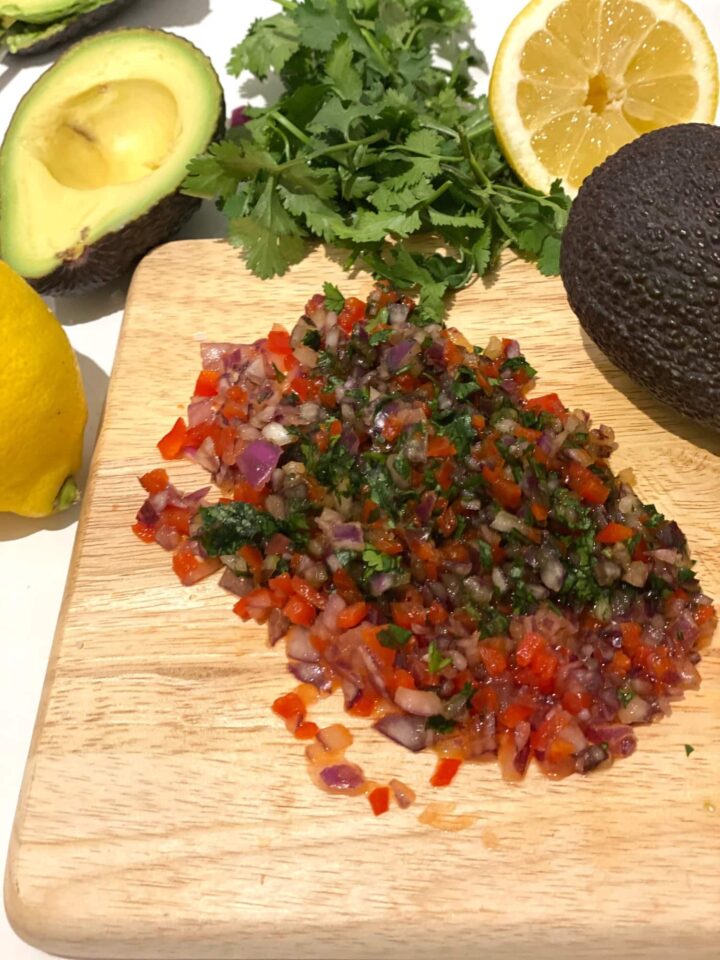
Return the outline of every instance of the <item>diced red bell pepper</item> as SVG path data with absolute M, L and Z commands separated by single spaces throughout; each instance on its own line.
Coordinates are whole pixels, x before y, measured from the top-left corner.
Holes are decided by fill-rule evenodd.
M 270 352 L 281 355 L 292 354 L 292 349 L 289 332 L 280 325 L 274 325 L 267 338 L 267 345 Z
M 556 392 L 527 400 L 527 409 L 535 413 L 545 412 L 562 418 L 567 412 Z
M 298 576 L 293 576 L 291 582 L 294 592 L 309 604 L 318 609 L 323 609 L 326 601 L 322 593 L 313 587 L 306 581 L 302 578 Z
M 449 785 L 452 781 L 460 768 L 462 761 L 457 758 L 442 758 L 439 761 L 433 774 L 430 779 L 431 785 L 435 787 L 443 787 Z
M 427 445 L 427 456 L 433 458 L 454 456 L 457 451 L 455 445 L 446 437 L 440 435 L 436 435 L 429 438 Z
M 155 528 L 138 520 L 136 523 L 132 525 L 132 529 L 138 538 L 145 543 L 151 543 L 155 541 Z
M 156 445 L 164 459 L 179 459 L 186 442 L 187 429 L 183 418 L 178 418 L 171 429 Z
M 338 316 L 338 325 L 343 332 L 349 336 L 356 324 L 360 322 L 365 316 L 366 307 L 366 303 L 354 297 L 346 298 L 343 308 Z
M 211 557 L 201 558 L 194 553 L 189 541 L 183 541 L 174 553 L 172 563 L 174 571 L 184 585 L 189 586 L 217 571 L 221 565 L 219 559 Z
M 500 651 L 492 647 L 481 644 L 478 648 L 478 653 L 486 670 L 491 677 L 499 677 L 507 670 L 507 660 L 504 654 Z
M 597 543 L 609 545 L 624 541 L 631 538 L 636 532 L 632 527 L 619 523 L 611 522 L 598 532 L 595 539 Z
M 387 786 L 382 786 L 374 789 L 369 793 L 368 798 L 374 814 L 376 817 L 385 813 L 389 810 L 390 791 Z
M 356 626 L 364 620 L 368 611 L 368 607 L 364 600 L 350 605 L 340 612 L 337 618 L 337 626 L 339 630 L 344 631 L 348 630 Z
M 220 376 L 219 372 L 208 370 L 202 370 L 198 376 L 195 386 L 194 393 L 195 396 L 208 397 L 216 396 L 218 392 L 218 383 Z
M 140 478 L 140 482 L 144 489 L 151 495 L 165 490 L 169 484 L 169 478 L 166 470 L 162 468 L 157 468 L 146 473 Z
M 160 522 L 166 526 L 176 530 L 179 534 L 187 536 L 189 533 L 189 509 L 182 507 L 169 505 L 160 513 Z
M 317 612 L 313 605 L 298 595 L 293 595 L 287 602 L 283 608 L 283 612 L 291 623 L 302 626 L 311 626 L 315 619 Z
M 579 463 L 573 462 L 568 469 L 568 482 L 571 489 L 587 502 L 600 505 L 605 503 L 610 493 L 610 489 L 599 476 Z

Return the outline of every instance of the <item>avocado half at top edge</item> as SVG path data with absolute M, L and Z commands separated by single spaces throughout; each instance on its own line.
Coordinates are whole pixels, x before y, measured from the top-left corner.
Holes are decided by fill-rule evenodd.
M 0 2 L 0 18 L 5 17 L 12 21 L 0 38 L 1 43 L 11 54 L 21 56 L 40 54 L 60 44 L 71 41 L 93 30 L 102 23 L 129 7 L 136 0 L 63 0 L 45 0 L 40 4 L 31 0 L 16 0 L 15 4 Z
M 225 107 L 222 87 L 210 60 L 187 40 L 161 30 L 129 29 L 108 32 L 87 38 L 68 50 L 31 88 L 17 107 L 0 150 L 0 256 L 42 294 L 82 292 L 115 279 L 151 248 L 171 237 L 201 202 L 178 193 L 189 161 L 225 131 Z
M 569 303 L 586 332 L 614 363 L 657 398 L 700 423 L 720 431 L 720 126 L 693 123 L 671 126 L 647 133 L 622 148 L 597 167 L 582 185 L 573 204 L 562 239 L 560 267 Z

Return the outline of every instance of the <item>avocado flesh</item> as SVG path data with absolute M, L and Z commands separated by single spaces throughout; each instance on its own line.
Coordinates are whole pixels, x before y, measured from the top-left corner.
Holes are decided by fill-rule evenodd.
M 31 23 L 43 24 L 48 23 L 60 18 L 69 16 L 81 11 L 90 5 L 89 0 L 17 0 L 11 3 L 0 1 L 0 17 Z
M 209 60 L 189 42 L 162 31 L 139 29 L 115 31 L 88 38 L 72 48 L 38 80 L 21 102 L 11 122 L 0 153 L 0 252 L 4 260 L 42 292 L 67 292 L 90 288 L 117 276 L 147 249 L 168 238 L 197 206 L 190 197 L 176 196 L 190 158 L 201 152 L 224 127 L 224 105 L 221 86 Z
M 561 273 L 570 304 L 586 332 L 614 363 L 661 400 L 700 423 L 720 430 L 720 165 L 720 128 L 708 124 L 681 124 L 645 134 L 610 157 L 585 180 L 571 209 L 561 248 Z
M 18 55 L 32 55 L 41 53 L 63 42 L 67 42 L 92 30 L 108 19 L 118 14 L 136 0 L 87 0 L 71 14 L 65 14 L 51 22 L 38 23 L 21 20 L 14 20 L 0 40 L 10 53 Z

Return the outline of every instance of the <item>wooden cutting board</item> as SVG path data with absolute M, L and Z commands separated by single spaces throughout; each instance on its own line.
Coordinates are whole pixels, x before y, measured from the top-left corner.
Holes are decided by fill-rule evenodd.
M 417 805 L 374 819 L 366 798 L 331 798 L 310 785 L 302 749 L 270 710 L 272 699 L 292 688 L 282 647 L 267 649 L 263 629 L 241 624 L 213 577 L 189 590 L 178 585 L 165 552 L 142 544 L 128 530 L 143 496 L 135 477 L 160 463 L 154 444 L 183 410 L 198 371 L 201 339 L 253 341 L 277 321 L 291 325 L 325 279 L 340 283 L 345 293 L 367 294 L 367 277 L 349 278 L 319 251 L 280 280 L 260 282 L 245 271 L 235 253 L 221 242 L 189 241 L 157 249 L 138 268 L 132 288 L 16 819 L 6 877 L 6 907 L 18 934 L 47 951 L 87 958 L 377 958 L 525 960 L 717 957 L 720 922 L 720 661 L 714 648 L 701 665 L 704 682 L 661 723 L 639 731 L 636 755 L 596 774 L 552 783 L 532 771 L 524 784 L 503 783 L 496 765 L 465 766 L 449 789 L 433 790 L 428 783 L 435 756 L 409 754 L 356 722 L 352 757 L 378 782 L 396 775 L 417 789 Z M 569 405 L 582 405 L 617 430 L 616 468 L 635 466 L 640 494 L 680 522 L 691 542 L 706 591 L 720 597 L 720 438 L 677 418 L 608 363 L 584 336 L 566 304 L 560 280 L 543 279 L 532 267 L 516 260 L 456 297 L 450 321 L 481 345 L 494 333 L 517 337 L 548 391 L 557 390 Z M 435 829 L 417 820 L 430 802 L 454 804 L 446 824 L 463 830 Z M 188 463 L 172 463 L 172 480 L 189 490 L 205 477 Z M 333 696 L 313 717 L 344 719 L 338 697 Z

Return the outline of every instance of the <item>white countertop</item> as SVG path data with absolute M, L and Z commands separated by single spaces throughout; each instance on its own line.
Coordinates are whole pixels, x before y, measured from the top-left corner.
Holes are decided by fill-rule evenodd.
M 73 546 L 79 510 L 77 506 L 65 514 L 42 522 L 0 515 L 0 611 L 6 627 L 0 639 L 0 863 L 3 867 L 16 803 Z M 166 28 L 187 37 L 211 57 L 224 85 L 228 110 L 247 101 L 234 78 L 226 76 L 225 68 L 232 46 L 240 40 L 253 20 L 277 12 L 278 8 L 271 0 L 140 0 L 111 26 L 150 26 Z M 75 298 L 56 299 L 51 303 L 77 351 L 86 389 L 90 413 L 86 439 L 85 472 L 93 448 L 114 355 L 128 279 L 93 293 Z M 56 58 L 56 50 L 38 57 L 10 60 L 0 67 L 0 133 L 4 133 L 17 103 L 40 73 Z M 467 0 L 476 18 L 476 41 L 491 62 L 503 32 L 514 14 L 523 7 L 524 0 L 504 0 L 490 5 L 486 0 Z M 9 927 L 4 912 L 0 911 L 0 960 L 36 960 L 47 955 L 21 942 Z M 215 237 L 223 234 L 223 220 L 208 203 L 182 231 L 181 237 Z M 720 0 L 692 0 L 692 7 L 705 23 L 716 50 L 720 50 Z

